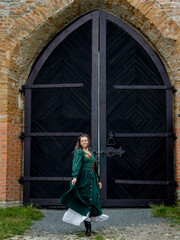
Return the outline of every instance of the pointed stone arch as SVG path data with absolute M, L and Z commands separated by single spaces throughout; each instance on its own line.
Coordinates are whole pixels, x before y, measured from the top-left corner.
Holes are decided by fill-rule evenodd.
M 153 0 L 149 1 L 123 0 L 125 1 L 113 0 L 104 1 L 100 0 L 92 2 L 91 0 L 58 1 L 58 4 L 53 1 L 49 0 L 40 3 L 35 7 L 23 12 L 15 17 L 8 30 L 8 34 L 3 35 L 1 48 L 3 65 L 1 77 L 8 89 L 5 95 L 5 105 L 7 105 L 7 111 L 2 112 L 7 119 L 6 123 L 2 123 L 2 128 L 7 130 L 1 136 L 7 139 L 8 148 L 17 153 L 17 160 L 15 164 L 12 159 L 11 151 L 2 154 L 6 160 L 6 169 L 4 177 L 8 179 L 1 185 L 8 189 L 1 199 L 6 200 L 15 200 L 20 199 L 20 187 L 17 179 L 21 176 L 22 156 L 23 145 L 18 138 L 19 134 L 23 131 L 24 121 L 23 119 L 24 101 L 23 95 L 17 91 L 26 83 L 35 60 L 46 44 L 64 28 L 79 17 L 88 12 L 98 9 L 109 13 L 119 18 L 128 24 L 138 32 L 151 46 L 158 54 L 164 64 L 170 80 L 173 85 L 178 84 L 179 74 L 178 70 L 179 66 L 178 60 L 179 58 L 179 26 L 173 19 L 169 17 L 167 13 L 160 4 Z M 174 102 L 174 117 L 175 129 L 179 135 L 178 113 L 180 104 L 179 92 Z M 176 171 L 177 176 L 180 163 L 178 158 L 179 153 L 177 151 Z M 13 168 L 7 167 L 14 164 L 15 167 L 18 165 L 18 171 L 14 172 Z M 14 195 L 10 194 L 12 185 L 15 189 Z M 176 148 L 178 145 L 178 141 L 176 141 Z

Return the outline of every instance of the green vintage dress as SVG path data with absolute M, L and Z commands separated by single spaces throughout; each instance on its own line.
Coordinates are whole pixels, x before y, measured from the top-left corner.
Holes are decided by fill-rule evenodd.
M 97 177 L 100 182 L 100 177 L 99 177 L 97 169 L 96 160 L 94 155 L 91 151 L 91 155 L 87 154 L 86 152 L 81 149 L 77 149 L 79 150 L 76 150 L 73 157 L 72 174 L 72 179 L 77 177 L 77 181 L 73 186 L 71 181 L 70 183 L 70 189 L 62 195 L 58 202 L 59 202 L 84 216 L 86 216 L 89 211 L 90 213 L 89 217 L 93 217 L 98 216 L 102 214 L 102 212 L 100 204 L 100 193 L 99 186 L 97 181 Z

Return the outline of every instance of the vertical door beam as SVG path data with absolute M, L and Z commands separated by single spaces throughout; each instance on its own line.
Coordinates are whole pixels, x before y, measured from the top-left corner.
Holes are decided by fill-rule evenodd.
M 31 155 L 30 157 L 31 151 L 31 135 L 30 137 L 31 129 L 31 100 L 32 90 L 30 89 L 25 89 L 25 134 L 24 149 L 24 176 L 26 177 L 30 177 L 30 163 Z M 29 203 L 30 199 L 30 181 L 26 181 L 24 182 L 23 197 L 23 203 Z
M 174 182 L 174 160 L 173 137 L 166 137 L 166 141 L 167 157 L 167 180 L 170 182 Z M 166 132 L 169 133 L 173 133 L 173 94 L 172 90 L 166 90 Z M 167 186 L 168 190 L 168 198 L 169 204 L 175 204 L 175 186 L 174 184 L 170 184 Z
M 106 151 L 106 134 L 107 136 L 106 129 L 106 17 L 105 12 L 100 12 L 100 135 L 101 143 L 100 141 L 101 151 Z M 101 181 L 103 185 L 101 192 L 101 196 L 102 204 L 103 206 L 103 201 L 106 200 L 107 196 L 107 182 L 106 175 L 107 177 L 106 170 L 107 166 L 106 161 L 106 156 L 105 154 L 101 154 L 100 171 L 101 169 Z
M 98 140 L 98 45 L 99 23 L 99 11 L 96 11 L 92 13 L 92 73 L 91 92 L 91 133 L 92 147 L 92 151 L 97 152 Z

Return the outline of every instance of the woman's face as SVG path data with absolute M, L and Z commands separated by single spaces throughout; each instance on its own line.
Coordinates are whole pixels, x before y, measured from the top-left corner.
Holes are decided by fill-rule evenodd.
M 80 144 L 83 148 L 87 148 L 89 143 L 88 140 L 88 138 L 86 137 L 81 137 L 80 140 Z

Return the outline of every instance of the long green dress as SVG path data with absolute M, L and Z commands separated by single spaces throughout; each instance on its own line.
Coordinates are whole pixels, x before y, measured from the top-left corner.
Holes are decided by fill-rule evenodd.
M 70 189 L 62 195 L 58 202 L 59 202 L 84 216 L 86 216 L 88 212 L 90 212 L 89 217 L 93 217 L 98 216 L 102 214 L 102 212 L 100 204 L 100 193 L 99 186 L 97 181 L 97 177 L 100 182 L 100 178 L 97 171 L 96 160 L 94 155 L 91 151 L 91 155 L 87 154 L 86 152 L 81 149 L 77 149 L 79 150 L 76 150 L 73 157 L 72 174 L 72 179 L 77 177 L 77 181 L 73 186 L 71 181 L 70 183 Z

